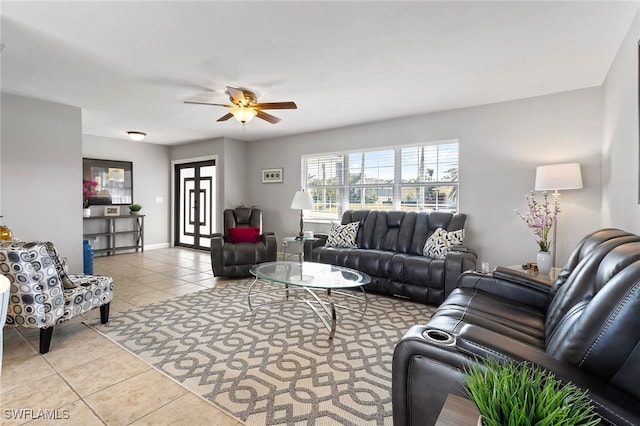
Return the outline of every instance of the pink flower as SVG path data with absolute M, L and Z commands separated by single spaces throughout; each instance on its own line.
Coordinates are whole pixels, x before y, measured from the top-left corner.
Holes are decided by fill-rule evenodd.
M 93 181 L 83 181 L 83 205 L 84 209 L 89 207 L 89 202 L 88 198 L 93 196 L 97 194 L 92 190 L 97 186 L 97 182 Z
M 557 216 L 560 211 L 559 202 L 559 196 L 553 196 L 553 201 L 550 202 L 547 192 L 543 192 L 543 202 L 540 203 L 535 200 L 533 190 L 526 196 L 530 213 L 522 215 L 517 208 L 515 212 L 527 225 L 533 232 L 537 239 L 536 241 L 541 251 L 549 251 L 552 242 L 549 239 L 549 232 L 552 228 Z

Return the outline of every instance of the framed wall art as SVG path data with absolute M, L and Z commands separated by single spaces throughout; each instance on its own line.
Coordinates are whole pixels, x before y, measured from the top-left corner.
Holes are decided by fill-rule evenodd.
M 104 215 L 105 216 L 119 216 L 120 214 L 120 206 L 105 206 Z
M 87 158 L 83 158 L 83 182 L 92 181 L 97 183 L 93 191 L 94 195 L 87 198 L 89 205 L 130 205 L 133 201 L 132 162 L 125 161 L 107 160 Z
M 283 168 L 272 168 L 270 169 L 262 169 L 262 183 L 283 183 Z

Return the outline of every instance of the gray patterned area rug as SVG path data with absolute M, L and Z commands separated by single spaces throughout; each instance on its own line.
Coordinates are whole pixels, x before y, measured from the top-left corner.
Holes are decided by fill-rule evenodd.
M 328 331 L 305 304 L 294 300 L 261 307 L 253 313 L 248 308 L 246 295 L 252 280 L 247 279 L 222 284 L 217 287 L 122 313 L 113 313 L 108 324 L 94 327 L 101 333 L 231 415 L 249 425 L 392 425 L 391 380 L 392 355 L 395 345 L 410 326 L 427 322 L 435 307 L 395 298 L 368 294 L 368 309 L 361 321 L 353 313 L 339 310 L 337 330 L 333 341 L 328 340 Z M 262 290 L 281 289 L 278 284 L 258 283 Z M 283 293 L 273 293 L 262 296 L 277 301 L 283 300 Z

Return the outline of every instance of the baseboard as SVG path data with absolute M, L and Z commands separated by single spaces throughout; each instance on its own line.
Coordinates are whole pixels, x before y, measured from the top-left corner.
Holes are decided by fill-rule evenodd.
M 148 245 L 144 245 L 144 250 L 153 250 L 158 249 L 169 248 L 170 246 L 170 244 L 168 242 L 166 243 L 152 244 Z

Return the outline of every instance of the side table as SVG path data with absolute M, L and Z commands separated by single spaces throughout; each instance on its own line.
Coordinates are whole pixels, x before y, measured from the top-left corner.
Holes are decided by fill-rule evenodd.
M 297 237 L 284 237 L 282 243 L 282 261 L 285 261 L 287 257 L 293 256 L 297 255 L 299 262 L 303 262 L 303 248 L 304 238 L 300 239 Z
M 561 268 L 556 267 L 552 267 L 548 274 L 540 274 L 538 270 L 525 269 L 520 265 L 507 266 L 508 270 L 509 269 L 520 271 L 536 277 L 546 282 L 550 286 L 554 283 L 560 272 Z
M 479 413 L 474 403 L 468 399 L 457 395 L 449 394 L 434 426 L 477 426 L 478 424 Z

